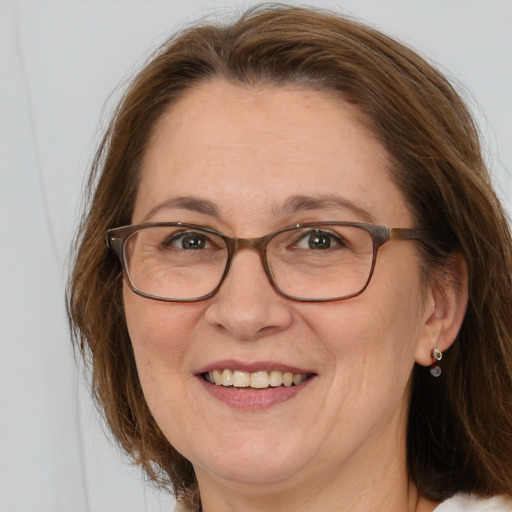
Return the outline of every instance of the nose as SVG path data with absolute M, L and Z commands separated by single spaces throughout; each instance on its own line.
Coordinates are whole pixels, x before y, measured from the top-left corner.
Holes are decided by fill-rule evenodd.
M 206 321 L 212 326 L 228 333 L 235 339 L 248 341 L 257 339 L 285 330 L 291 323 L 293 318 L 290 301 L 280 296 L 271 285 L 265 272 L 257 252 L 250 249 L 242 249 L 236 253 L 232 260 L 229 272 L 216 295 L 211 300 L 205 314 Z

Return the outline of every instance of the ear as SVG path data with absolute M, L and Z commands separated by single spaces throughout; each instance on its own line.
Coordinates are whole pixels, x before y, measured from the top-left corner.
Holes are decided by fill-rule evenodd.
M 415 359 L 418 364 L 425 366 L 429 366 L 434 362 L 433 355 L 434 348 L 438 348 L 442 352 L 449 348 L 454 341 L 461 327 L 467 307 L 468 297 L 468 278 L 466 261 L 458 252 L 452 255 L 446 272 L 442 279 L 428 286 L 426 293 L 423 313 L 421 318 L 422 328 L 416 348 Z

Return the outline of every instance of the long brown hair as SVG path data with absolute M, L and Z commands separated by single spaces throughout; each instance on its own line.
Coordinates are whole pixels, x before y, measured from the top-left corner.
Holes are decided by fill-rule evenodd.
M 443 361 L 443 377 L 434 380 L 420 365 L 413 370 L 407 444 L 410 475 L 426 498 L 443 499 L 460 490 L 485 494 L 512 493 L 512 240 L 506 216 L 493 190 L 480 149 L 479 136 L 467 108 L 448 81 L 419 55 L 374 29 L 333 13 L 302 8 L 270 5 L 250 10 L 230 26 L 203 24 L 183 31 L 165 43 L 129 86 L 98 149 L 89 178 L 89 204 L 76 238 L 74 264 L 67 291 L 68 310 L 73 338 L 92 367 L 93 392 L 117 441 L 157 484 L 170 485 L 178 496 L 196 483 L 193 468 L 166 440 L 147 407 L 138 378 L 123 311 L 120 266 L 104 244 L 106 229 L 130 223 L 142 158 L 152 128 L 163 112 L 195 84 L 217 77 L 242 86 L 294 84 L 331 91 L 358 108 L 391 157 L 390 173 L 408 203 L 417 225 L 434 230 L 438 246 L 421 254 L 426 279 L 441 281 L 453 251 L 459 251 L 467 262 L 469 277 L 469 305 L 459 336 Z

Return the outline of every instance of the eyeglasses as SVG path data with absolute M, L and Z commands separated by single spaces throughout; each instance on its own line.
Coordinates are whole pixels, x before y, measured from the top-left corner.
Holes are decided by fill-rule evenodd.
M 228 273 L 233 257 L 238 250 L 249 249 L 258 251 L 266 274 L 271 284 L 280 295 L 296 301 L 321 302 L 344 300 L 361 294 L 367 287 L 373 274 L 379 248 L 390 240 L 417 240 L 429 245 L 433 241 L 430 231 L 418 229 L 389 228 L 385 226 L 362 223 L 329 221 L 328 222 L 299 224 L 283 228 L 261 237 L 248 239 L 230 237 L 206 227 L 178 222 L 150 223 L 120 227 L 108 230 L 107 243 L 119 258 L 130 287 L 136 294 L 152 299 L 171 302 L 194 302 L 208 299 L 217 293 Z

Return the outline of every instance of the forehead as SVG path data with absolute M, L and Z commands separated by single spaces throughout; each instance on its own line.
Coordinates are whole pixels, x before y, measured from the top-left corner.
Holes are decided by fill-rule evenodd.
M 383 160 L 387 160 L 386 152 L 372 132 L 372 123 L 358 108 L 344 101 L 335 92 L 291 85 L 283 86 L 239 86 L 217 79 L 198 84 L 190 89 L 158 119 L 149 141 L 148 153 L 158 151 L 158 147 L 171 143 L 170 132 L 174 132 L 172 139 L 178 145 L 189 142 L 191 137 L 196 145 L 200 143 L 202 149 L 215 150 L 215 144 L 222 143 L 230 150 L 240 149 L 245 159 L 248 149 L 271 156 L 273 151 L 283 155 L 286 150 L 295 146 L 300 149 L 303 143 L 315 138 L 314 145 L 308 145 L 308 152 L 317 148 L 317 153 L 323 154 L 328 144 L 334 150 L 342 144 L 349 145 L 361 143 L 379 152 Z M 360 152 L 358 157 L 363 159 L 366 152 Z
M 296 196 L 321 197 L 336 195 L 363 208 L 377 211 L 369 213 L 377 218 L 385 212 L 378 209 L 388 203 L 404 208 L 401 195 L 389 177 L 387 154 L 358 110 L 330 93 L 301 87 L 241 87 L 218 80 L 201 84 L 190 90 L 159 119 L 150 138 L 143 162 L 141 179 L 135 207 L 134 222 L 141 221 L 155 206 L 174 196 L 203 198 L 216 205 L 221 215 L 232 215 L 235 211 L 255 219 L 278 211 L 281 205 Z

